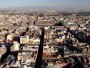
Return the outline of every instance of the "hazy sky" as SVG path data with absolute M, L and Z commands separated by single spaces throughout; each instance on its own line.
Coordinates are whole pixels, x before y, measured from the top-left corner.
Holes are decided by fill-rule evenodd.
M 66 8 L 70 8 L 83 9 L 90 9 L 89 5 L 90 7 L 90 0 L 0 0 L 0 8 L 14 7 L 23 6 L 46 6 L 53 7 Z

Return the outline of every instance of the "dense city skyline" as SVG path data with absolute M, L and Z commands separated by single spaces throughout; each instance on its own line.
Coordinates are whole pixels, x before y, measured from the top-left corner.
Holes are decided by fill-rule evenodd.
M 0 0 L 0 68 L 90 68 L 90 9 L 89 5 L 90 1 L 88 0 L 84 1 L 86 0 Z

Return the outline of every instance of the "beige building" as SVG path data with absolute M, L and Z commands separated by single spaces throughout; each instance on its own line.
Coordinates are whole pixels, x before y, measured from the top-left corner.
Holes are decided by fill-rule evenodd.
M 7 40 L 13 40 L 13 36 L 10 34 L 8 35 L 7 36 Z
M 29 43 L 29 36 L 24 36 L 26 37 L 21 36 L 20 39 L 20 43 L 23 44 Z

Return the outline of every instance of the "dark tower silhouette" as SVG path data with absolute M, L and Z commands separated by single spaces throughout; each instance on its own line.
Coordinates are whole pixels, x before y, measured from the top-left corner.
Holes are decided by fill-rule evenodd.
M 42 32 L 40 38 L 40 43 L 38 51 L 37 60 L 36 58 L 35 68 L 41 68 L 42 62 L 42 58 L 43 50 L 44 38 L 44 28 L 41 28 Z
M 11 44 L 6 42 L 5 41 L 6 53 L 3 55 L 2 56 L 0 61 L 2 65 L 3 62 L 8 56 L 11 52 L 10 48 L 11 46 Z

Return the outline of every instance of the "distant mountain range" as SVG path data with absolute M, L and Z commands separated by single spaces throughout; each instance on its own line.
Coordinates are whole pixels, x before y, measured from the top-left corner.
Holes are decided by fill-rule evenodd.
M 23 7 L 18 7 L 8 8 L 0 9 L 2 10 L 20 10 L 33 11 L 50 11 L 57 10 L 61 10 L 59 8 L 53 7 L 41 6 L 25 6 Z
M 86 11 L 90 11 L 88 10 L 87 10 L 83 9 L 85 10 L 76 8 L 75 7 L 71 8 L 67 8 L 55 7 L 42 6 L 25 6 L 23 7 L 19 7 L 7 8 L 0 9 L 1 10 L 6 10 L 4 11 L 9 10 L 14 10 L 23 11 L 21 10 L 28 11 L 82 11 L 80 10 Z

